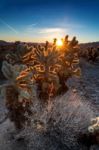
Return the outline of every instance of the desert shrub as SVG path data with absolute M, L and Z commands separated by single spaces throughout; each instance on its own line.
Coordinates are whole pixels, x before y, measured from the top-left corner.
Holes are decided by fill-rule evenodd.
M 90 125 L 90 121 L 95 115 L 89 102 L 87 102 L 79 95 L 70 91 L 69 91 L 63 96 L 56 97 L 52 102 L 51 100 L 47 107 L 48 108 L 42 107 L 40 107 L 39 102 L 40 101 L 35 101 L 34 106 L 33 104 L 33 109 L 35 112 L 35 114 L 33 118 L 32 119 L 32 126 L 29 128 L 27 128 L 19 134 L 19 137 L 24 137 L 29 142 L 28 145 L 29 149 L 33 149 L 35 150 L 41 148 L 39 149 L 58 150 L 82 150 L 87 149 L 87 146 L 81 143 L 79 139 L 78 141 L 79 135 L 84 135 L 82 134 L 88 133 L 88 126 Z

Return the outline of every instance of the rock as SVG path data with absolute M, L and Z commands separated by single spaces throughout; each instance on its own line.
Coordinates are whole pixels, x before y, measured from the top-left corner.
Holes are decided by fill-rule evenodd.
M 73 89 L 73 92 L 76 93 L 78 91 L 75 89 Z

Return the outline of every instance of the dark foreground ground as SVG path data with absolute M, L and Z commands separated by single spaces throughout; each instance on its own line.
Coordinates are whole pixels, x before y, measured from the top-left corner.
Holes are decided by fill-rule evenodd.
M 69 80 L 68 84 L 70 85 L 70 89 L 66 94 L 61 97 L 56 99 L 53 104 L 49 104 L 47 111 L 45 110 L 42 111 L 38 109 L 39 113 L 38 114 L 38 118 L 42 120 L 45 124 L 45 127 L 37 129 L 31 127 L 31 129 L 26 129 L 20 134 L 16 133 L 16 132 L 13 125 L 8 119 L 0 125 L 0 150 L 88 150 L 88 148 L 87 147 L 77 143 L 77 137 L 79 132 L 87 132 L 87 128 L 90 123 L 90 119 L 93 117 L 99 116 L 99 63 L 94 64 L 90 64 L 86 62 L 82 59 L 80 64 L 82 71 L 82 76 L 78 79 L 73 78 Z M 6 112 L 6 109 L 4 105 L 4 99 L 1 95 L 0 98 L 0 119 L 1 121 L 4 117 Z M 93 148 L 91 146 L 90 150 L 99 150 L 99 146 L 98 145 Z M 21 136 L 23 137 L 27 140 L 18 140 L 18 138 L 16 138 Z M 52 121 L 52 125 L 51 123 L 51 119 L 52 120 L 55 120 L 55 124 L 53 123 L 54 121 Z M 50 117 L 50 123 L 47 122 Z

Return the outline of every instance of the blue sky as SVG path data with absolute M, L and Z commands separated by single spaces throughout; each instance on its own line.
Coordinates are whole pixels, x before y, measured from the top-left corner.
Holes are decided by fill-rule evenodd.
M 20 41 L 42 42 L 47 40 L 51 41 L 54 37 L 58 38 L 62 38 L 64 35 L 69 34 L 71 38 L 73 36 L 77 36 L 77 39 L 81 42 L 99 41 L 99 0 L 0 0 L 0 39 L 10 41 L 22 40 Z

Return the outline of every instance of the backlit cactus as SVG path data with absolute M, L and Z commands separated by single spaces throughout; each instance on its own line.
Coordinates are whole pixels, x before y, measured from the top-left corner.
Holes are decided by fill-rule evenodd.
M 11 121 L 13 121 L 17 129 L 22 128 L 23 128 L 25 124 L 30 122 L 29 118 L 30 117 L 28 116 L 32 114 L 31 109 L 32 101 L 36 96 L 36 85 L 34 85 L 35 81 L 33 80 L 32 79 L 32 75 L 30 73 L 26 72 L 27 67 L 26 66 L 21 64 L 21 65 L 16 64 L 16 65 L 9 64 L 8 62 L 3 62 L 2 70 L 5 76 L 9 81 L 9 83 L 6 87 L 5 97 L 6 99 L 6 106 L 9 111 L 9 117 Z M 25 74 L 24 72 L 25 69 Z
M 49 45 L 49 42 L 46 42 L 45 45 L 39 45 L 31 47 L 27 46 L 26 44 L 16 43 L 15 45 L 16 49 L 15 53 L 11 53 L 6 57 L 6 61 L 3 62 L 2 71 L 5 76 L 10 82 L 10 83 L 6 88 L 6 104 L 9 111 L 10 117 L 10 118 L 15 124 L 17 128 L 21 128 L 29 121 L 27 116 L 25 114 L 27 113 L 29 116 L 32 112 L 31 111 L 31 107 L 33 100 L 37 98 L 41 100 L 42 99 L 47 102 L 52 98 L 58 95 L 62 94 L 68 90 L 66 83 L 67 80 L 74 75 L 76 76 L 80 76 L 80 70 L 78 66 L 79 62 L 78 55 L 79 46 L 78 48 L 78 42 L 75 37 L 70 41 L 68 40 L 68 36 L 67 36 L 62 40 L 63 42 L 63 46 L 59 47 L 58 47 L 56 43 L 57 39 L 54 39 L 54 43 L 51 45 Z

